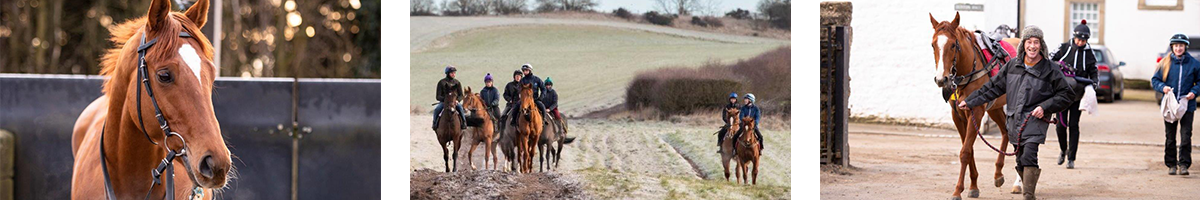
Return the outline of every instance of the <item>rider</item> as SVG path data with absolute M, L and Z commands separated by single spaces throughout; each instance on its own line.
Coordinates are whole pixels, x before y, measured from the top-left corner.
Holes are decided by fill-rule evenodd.
M 436 87 L 436 100 L 439 102 L 433 111 L 433 126 L 432 128 L 436 130 L 438 126 L 438 120 L 444 104 L 445 96 L 449 93 L 453 92 L 457 99 L 461 100 L 463 96 L 462 92 L 463 92 L 460 82 L 455 79 L 457 69 L 453 65 L 449 65 L 444 69 L 446 77 L 439 81 Z M 457 107 L 459 117 L 465 122 L 466 121 L 465 116 L 462 112 L 464 111 L 460 103 Z M 462 130 L 466 128 L 466 126 L 461 126 Z
M 759 120 L 761 115 L 759 107 L 753 103 L 756 101 L 755 94 L 747 93 L 744 98 L 744 105 L 740 109 L 740 117 L 752 117 L 754 120 L 754 130 L 755 135 L 758 140 L 760 146 L 760 150 L 766 148 L 763 144 L 763 138 L 759 130 Z M 742 130 L 734 135 L 734 138 L 739 138 L 742 132 L 749 130 Z
M 1063 42 L 1051 59 L 1063 63 L 1074 72 L 1077 77 L 1087 78 L 1091 80 L 1097 80 L 1097 75 L 1096 58 L 1093 51 L 1088 42 L 1090 34 L 1090 30 L 1086 24 L 1086 20 L 1083 20 L 1079 25 L 1075 27 L 1072 42 Z M 1079 110 L 1080 100 L 1075 100 L 1068 107 L 1064 114 L 1063 118 L 1066 122 L 1065 126 L 1060 123 L 1056 130 L 1059 145 L 1061 152 L 1057 164 L 1062 165 L 1065 160 L 1069 161 L 1067 165 L 1068 170 L 1074 168 L 1074 162 L 1078 148 L 1079 132 L 1079 119 L 1081 115 L 1081 111 Z
M 499 94 L 497 88 L 493 84 L 493 79 L 490 73 L 487 73 L 484 78 L 485 86 L 484 88 L 480 90 L 480 97 L 484 102 L 486 109 L 493 121 L 497 120 L 497 117 L 499 113 L 498 108 Z
M 731 124 L 729 117 L 725 111 L 732 108 L 736 109 L 740 109 L 737 104 L 737 100 L 738 96 L 735 91 L 729 94 L 729 103 L 720 111 L 722 119 L 726 124 L 719 130 L 718 135 L 718 141 L 717 146 L 720 147 L 723 142 L 725 136 Z M 723 153 L 719 147 L 718 149 L 718 153 Z
M 1046 133 L 1049 127 L 1049 114 L 1064 111 L 1075 95 L 1068 84 L 1060 68 L 1059 64 L 1050 60 L 1042 31 L 1035 26 L 1028 26 L 1023 29 L 1017 55 L 1013 60 L 1002 67 L 1000 73 L 992 78 L 979 89 L 973 92 L 957 105 L 958 110 L 983 109 L 983 105 L 1002 96 L 1006 96 L 1007 128 L 1011 145 L 1016 147 L 1017 164 L 1016 168 L 1022 180 L 1024 199 L 1035 199 L 1035 192 L 1040 174 L 1037 156 L 1038 146 L 1045 143 Z
M 1200 63 L 1186 51 L 1191 42 L 1185 34 L 1176 34 L 1170 39 L 1171 51 L 1160 63 L 1159 68 L 1151 79 L 1153 86 L 1157 92 L 1173 94 L 1178 99 L 1187 99 L 1187 109 L 1182 118 L 1174 122 L 1164 122 L 1166 135 L 1164 164 L 1169 167 L 1168 175 L 1175 175 L 1178 168 L 1180 175 L 1189 175 L 1188 169 L 1191 163 L 1191 148 L 1192 127 L 1196 105 L 1195 97 L 1200 91 L 1200 81 L 1190 74 L 1200 74 Z M 1179 139 L 1178 152 L 1176 144 L 1176 127 L 1178 127 Z
M 519 70 L 515 70 L 513 73 L 513 81 L 506 84 L 505 89 L 503 96 L 506 102 L 506 107 L 504 112 L 501 116 L 501 122 L 507 122 L 508 116 L 516 106 L 515 104 L 519 96 L 520 84 L 519 82 L 523 76 L 523 73 Z M 504 130 L 504 126 L 508 123 L 500 123 L 500 130 Z
M 558 110 L 558 104 L 557 106 L 558 96 L 556 90 L 553 89 L 553 83 L 550 77 L 545 78 L 545 93 L 542 97 L 542 101 L 545 102 L 546 108 L 546 112 L 552 115 L 556 120 L 561 119 L 561 115 Z
M 544 84 L 542 80 L 538 77 L 532 73 L 532 66 L 529 64 L 524 64 L 521 69 L 523 76 L 520 82 L 522 84 L 531 84 L 533 88 L 533 94 L 532 96 L 535 104 L 540 115 L 545 116 L 545 107 L 541 100 L 541 94 L 544 90 Z M 516 123 L 515 119 L 512 123 Z

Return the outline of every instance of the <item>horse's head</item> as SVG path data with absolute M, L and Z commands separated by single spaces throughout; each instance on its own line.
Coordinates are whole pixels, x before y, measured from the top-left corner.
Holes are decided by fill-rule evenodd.
M 479 111 L 485 110 L 483 102 L 478 93 L 473 93 L 471 88 L 467 87 L 464 93 L 463 107 L 467 110 L 474 115 L 479 115 L 480 113 Z
M 756 127 L 755 119 L 751 116 L 745 116 L 741 118 L 741 125 L 740 129 L 746 131 L 754 131 Z M 748 138 L 755 138 L 752 136 Z M 744 138 L 746 134 L 743 134 Z M 750 139 L 745 139 L 748 140 Z
M 523 83 L 521 85 L 520 94 L 519 92 L 520 100 L 519 113 L 527 118 L 529 117 L 529 113 L 531 113 L 533 109 L 537 109 L 533 99 L 533 85 L 529 83 Z
M 933 57 L 935 61 L 935 83 L 940 87 L 947 87 L 955 81 L 950 78 L 961 73 L 967 73 L 971 71 L 973 66 L 970 59 L 975 59 L 975 55 L 970 53 L 971 49 L 972 36 L 970 32 L 963 28 L 959 27 L 959 16 L 956 12 L 955 18 L 951 22 L 941 21 L 937 21 L 930 13 L 930 18 L 933 30 L 932 40 L 931 44 L 933 51 Z
M 200 30 L 206 23 L 209 6 L 208 0 L 200 0 L 183 13 L 171 12 L 171 0 L 152 0 L 147 16 L 126 22 L 112 28 L 113 41 L 119 44 L 104 56 L 102 73 L 110 77 L 105 83 L 105 91 L 116 102 L 111 102 L 114 111 L 136 119 L 138 113 L 148 113 L 139 121 L 133 122 L 142 127 L 159 127 L 160 123 L 154 115 L 157 104 L 173 132 L 178 132 L 181 138 L 165 138 L 162 130 L 157 128 L 146 128 L 147 133 L 155 141 L 172 149 L 187 147 L 191 172 L 202 187 L 209 188 L 225 187 L 229 172 L 232 168 L 231 155 L 223 139 L 218 121 L 214 115 L 212 97 L 213 84 L 218 72 L 212 61 L 213 47 Z M 139 84 L 139 53 L 144 53 L 145 72 L 149 91 Z
M 733 123 L 737 122 L 737 117 L 739 116 L 740 112 L 740 110 L 739 109 L 735 107 L 730 107 L 732 108 L 726 108 L 724 112 L 725 112 L 726 116 L 730 118 L 729 120 L 732 124 Z

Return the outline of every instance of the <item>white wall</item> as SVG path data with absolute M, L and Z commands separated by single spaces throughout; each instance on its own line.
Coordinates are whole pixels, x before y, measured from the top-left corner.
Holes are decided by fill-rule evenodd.
M 970 0 L 956 1 L 936 0 L 934 1 L 853 1 L 853 14 L 852 18 L 853 34 L 849 69 L 851 93 L 849 99 L 851 116 L 877 116 L 908 119 L 919 122 L 934 123 L 952 123 L 950 116 L 950 105 L 942 100 L 940 90 L 933 81 L 933 77 L 942 73 L 936 70 L 931 46 L 933 30 L 929 18 L 930 13 L 939 21 L 951 21 L 955 16 L 954 3 L 966 3 L 983 4 L 986 0 Z M 960 12 L 960 25 L 969 30 L 979 29 L 989 31 L 994 29 L 996 25 L 985 25 L 989 20 L 984 12 Z M 985 4 L 985 11 L 994 7 Z M 1015 21 L 1015 15 L 1007 17 Z
M 1124 61 L 1128 64 L 1121 69 L 1127 79 L 1140 79 L 1147 80 L 1153 75 L 1155 67 L 1154 62 L 1157 55 L 1165 51 L 1169 44 L 1169 38 L 1176 33 L 1184 33 L 1190 36 L 1200 36 L 1200 4 L 1200 0 L 1184 0 L 1184 9 L 1180 11 L 1138 10 L 1138 0 L 1114 0 L 1105 2 L 1105 40 L 1105 44 L 1113 53 L 1116 61 Z M 1049 46 L 1056 46 L 1064 41 L 1064 10 L 1065 2 L 1060 0 L 1050 0 L 1048 1 L 1027 1 L 1026 8 L 1026 24 L 1041 27 L 1047 36 L 1046 40 Z

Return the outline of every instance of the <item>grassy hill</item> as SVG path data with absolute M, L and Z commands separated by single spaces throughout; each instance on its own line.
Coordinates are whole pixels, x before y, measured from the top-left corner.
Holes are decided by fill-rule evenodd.
M 787 45 L 787 40 L 771 43 L 731 43 L 682 37 L 664 34 L 601 26 L 565 25 L 517 25 L 476 29 L 452 34 L 433 43 L 435 47 L 411 54 L 411 103 L 424 111 L 430 110 L 429 104 L 434 102 L 434 86 L 438 80 L 444 77 L 442 69 L 447 65 L 457 65 L 459 80 L 476 91 L 483 86 L 484 73 L 493 73 L 498 87 L 511 80 L 511 73 L 525 63 L 531 63 L 535 68 L 534 73 L 542 78 L 553 77 L 560 97 L 560 106 L 565 115 L 578 115 L 622 103 L 624 90 L 637 71 L 672 66 L 696 66 L 708 60 L 727 62 L 748 58 L 783 45 Z

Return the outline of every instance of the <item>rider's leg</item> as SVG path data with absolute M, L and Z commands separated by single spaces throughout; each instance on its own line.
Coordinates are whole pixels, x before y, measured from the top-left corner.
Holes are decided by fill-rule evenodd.
M 441 112 L 442 106 L 441 102 L 434 107 L 432 114 L 433 112 L 433 119 L 432 128 L 435 129 L 437 128 L 438 124 L 439 116 Z
M 760 145 L 760 149 L 765 149 L 765 147 L 763 144 L 763 138 L 760 131 L 759 130 L 757 126 L 756 126 L 754 131 Z
M 457 112 L 461 120 L 461 121 L 464 125 L 459 127 L 461 127 L 461 129 L 464 129 L 468 126 L 465 126 L 466 121 L 467 121 L 465 117 L 465 111 L 460 103 L 459 105 L 457 105 L 458 112 Z

